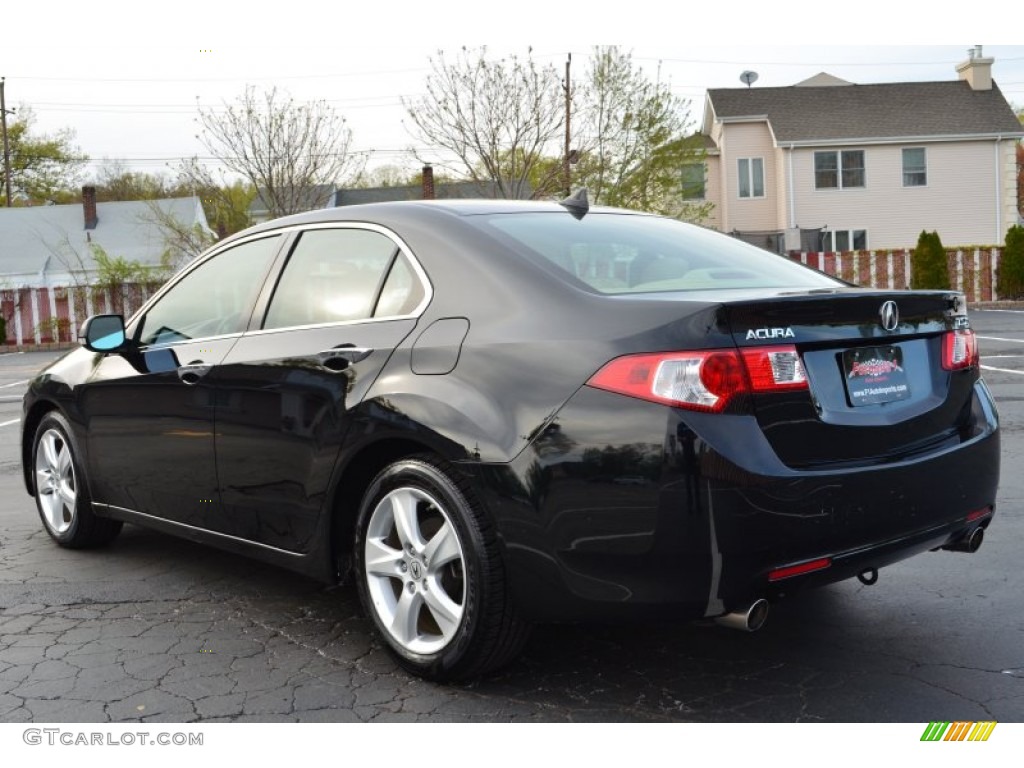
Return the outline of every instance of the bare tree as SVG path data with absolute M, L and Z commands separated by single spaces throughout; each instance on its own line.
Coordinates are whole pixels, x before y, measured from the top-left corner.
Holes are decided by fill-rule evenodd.
M 275 87 L 261 94 L 249 85 L 233 104 L 225 103 L 222 109 L 199 109 L 200 141 L 228 170 L 244 177 L 259 191 L 271 215 L 278 216 L 304 211 L 317 203 L 311 199 L 317 186 L 343 183 L 359 174 L 365 161 L 363 157 L 352 152 L 352 133 L 340 116 L 324 101 L 300 103 Z
M 543 164 L 546 152 L 557 156 L 561 154 L 557 144 L 564 122 L 564 104 L 558 72 L 551 66 L 537 66 L 528 53 L 524 60 L 515 56 L 489 61 L 485 48 L 472 49 L 462 48 L 455 62 L 446 60 L 442 51 L 431 60 L 432 72 L 427 77 L 425 97 L 403 102 L 412 122 L 411 131 L 421 142 L 454 155 L 458 160 L 456 170 L 476 182 L 492 182 L 501 198 L 520 198 L 545 194 L 550 183 L 558 183 L 559 164 Z M 538 176 L 538 169 L 551 170 Z
M 216 233 L 198 222 L 191 225 L 179 219 L 156 201 L 147 201 L 147 212 L 140 217 L 143 222 L 153 224 L 162 234 L 166 248 L 160 260 L 165 273 L 164 279 L 167 279 L 211 246 L 217 239 Z

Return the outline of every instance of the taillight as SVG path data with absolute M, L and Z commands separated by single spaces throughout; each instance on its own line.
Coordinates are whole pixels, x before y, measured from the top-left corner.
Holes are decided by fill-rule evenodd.
M 753 391 L 758 392 L 799 389 L 807 389 L 807 378 L 797 350 L 792 346 L 779 346 L 781 347 L 751 348 L 741 350 L 751 382 Z
M 626 356 L 610 361 L 587 382 L 590 386 L 663 404 L 695 410 L 717 412 L 723 410 L 732 398 L 740 394 L 807 389 L 807 379 L 795 346 L 782 346 L 736 350 L 703 350 Z
M 942 366 L 945 370 L 954 371 L 978 366 L 980 361 L 979 350 L 976 336 L 972 330 L 957 330 L 948 332 L 943 336 Z

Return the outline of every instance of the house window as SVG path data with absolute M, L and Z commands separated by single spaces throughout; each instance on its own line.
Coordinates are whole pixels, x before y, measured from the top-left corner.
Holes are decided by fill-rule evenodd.
M 705 177 L 705 167 L 703 163 L 690 163 L 682 166 L 681 172 L 682 196 L 684 200 L 704 200 L 706 192 Z
M 854 250 L 867 250 L 867 244 L 866 229 L 845 229 L 843 230 L 827 230 L 822 232 L 822 246 L 821 250 L 826 251 L 838 252 Z
M 925 148 L 903 148 L 902 153 L 903 177 L 903 187 L 927 186 L 927 176 Z
M 739 158 L 738 163 L 739 198 L 764 197 L 764 167 L 763 158 Z
M 828 189 L 861 188 L 865 186 L 865 159 L 863 150 L 848 150 L 846 151 L 826 151 L 814 153 L 815 169 L 815 189 Z

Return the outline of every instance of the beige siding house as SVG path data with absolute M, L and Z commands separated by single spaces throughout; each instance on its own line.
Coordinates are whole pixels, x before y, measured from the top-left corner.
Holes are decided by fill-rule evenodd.
M 763 246 L 780 250 L 845 250 L 913 247 L 922 229 L 937 231 L 946 245 L 1002 244 L 1006 230 L 1017 222 L 1015 144 L 1024 132 L 991 75 L 992 58 L 983 58 L 979 47 L 957 69 L 957 81 L 855 85 L 823 73 L 793 87 L 714 89 L 708 91 L 703 130 L 715 147 L 708 160 L 708 199 L 716 205 L 713 226 Z

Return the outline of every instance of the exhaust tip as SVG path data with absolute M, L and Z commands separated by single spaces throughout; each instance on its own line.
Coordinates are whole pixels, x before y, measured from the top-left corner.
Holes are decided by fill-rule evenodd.
M 967 552 L 974 553 L 979 549 L 984 539 L 984 530 L 979 527 L 969 536 L 967 543 Z
M 969 534 L 948 545 L 941 548 L 950 551 L 973 553 L 977 552 L 984 540 L 984 528 L 978 527 Z
M 766 623 L 769 611 L 769 602 L 763 597 L 754 602 L 744 610 L 736 611 L 715 618 L 715 622 L 726 627 L 748 632 L 755 632 L 761 629 Z

